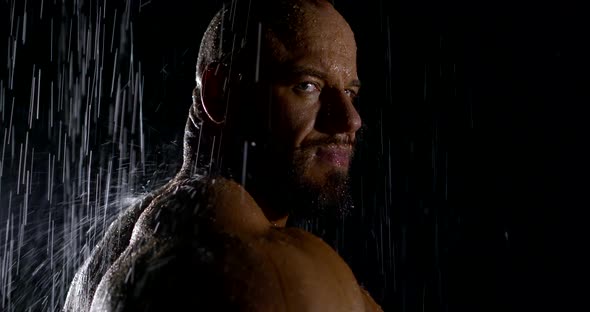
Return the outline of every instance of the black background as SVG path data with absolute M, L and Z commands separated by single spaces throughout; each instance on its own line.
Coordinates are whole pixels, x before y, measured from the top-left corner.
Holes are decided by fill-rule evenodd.
M 580 306 L 585 294 L 582 256 L 585 248 L 583 218 L 587 205 L 586 105 L 590 104 L 588 93 L 589 20 L 581 7 L 559 2 L 402 1 L 340 0 L 335 3 L 355 32 L 358 46 L 359 74 L 363 84 L 360 96 L 360 110 L 365 127 L 353 169 L 356 209 L 351 217 L 335 228 L 327 224 L 323 235 L 345 258 L 358 278 L 386 311 L 500 311 L 545 309 L 566 310 Z M 182 132 L 194 82 L 194 67 L 201 36 L 221 1 L 174 1 L 152 0 L 134 15 L 134 53 L 141 60 L 145 77 L 144 112 L 147 139 L 155 162 L 179 160 Z M 49 42 L 38 40 L 38 49 Z M 47 11 L 59 16 L 59 9 Z
M 356 274 L 386 311 L 475 311 L 553 309 L 563 310 L 576 305 L 582 293 L 576 281 L 582 277 L 576 266 L 582 254 L 580 217 L 587 204 L 583 197 L 587 185 L 584 134 L 588 97 L 585 87 L 588 64 L 588 19 L 583 17 L 581 8 L 561 3 L 501 3 L 414 1 L 350 1 L 336 1 L 336 6 L 349 21 L 355 31 L 359 49 L 359 72 L 363 85 L 360 102 L 361 114 L 367 127 L 355 165 L 355 187 L 358 202 L 356 214 L 336 233 L 324 235 L 349 262 Z M 166 93 L 178 95 L 186 94 L 178 82 L 192 77 L 191 67 L 197 47 L 194 32 L 183 32 L 185 39 L 179 41 L 149 40 L 149 54 L 168 59 L 165 64 L 176 64 L 177 78 L 168 79 Z M 146 17 L 153 30 L 149 34 L 165 38 L 181 29 L 192 29 L 194 21 L 204 26 L 211 11 L 195 21 L 192 6 L 183 11 L 167 3 L 156 10 L 157 18 Z M 162 14 L 171 16 L 171 20 L 161 20 Z M 190 53 L 182 55 L 182 48 L 189 48 Z

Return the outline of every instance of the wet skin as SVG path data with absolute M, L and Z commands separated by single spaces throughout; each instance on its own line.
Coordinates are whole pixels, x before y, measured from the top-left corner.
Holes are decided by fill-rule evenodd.
M 233 180 L 222 178 L 202 180 L 179 176 L 139 206 L 133 207 L 114 223 L 94 254 L 78 273 L 68 296 L 66 311 L 92 311 L 181 310 L 191 307 L 201 308 L 227 306 L 230 311 L 382 311 L 369 294 L 359 286 L 350 268 L 336 252 L 319 238 L 300 229 L 285 227 L 288 215 L 267 213 L 281 210 L 265 201 L 264 192 L 249 192 Z M 362 122 L 352 102 L 359 88 L 356 65 L 356 46 L 351 28 L 330 4 L 324 3 L 317 8 L 303 3 L 302 14 L 289 39 L 268 37 L 270 55 L 262 65 L 262 82 L 270 92 L 272 141 L 276 142 L 275 157 L 284 157 L 295 166 L 296 177 L 308 185 L 328 193 L 333 191 L 329 182 L 333 176 L 347 176 L 356 133 Z M 269 103 L 260 103 L 259 109 L 267 108 Z
M 355 140 L 355 136 L 361 125 L 361 119 L 353 103 L 354 97 L 359 93 L 360 83 L 357 75 L 356 60 L 356 45 L 352 31 L 340 14 L 330 4 L 325 4 L 320 7 L 304 10 L 299 24 L 294 26 L 288 40 L 271 34 L 267 36 L 270 53 L 261 69 L 268 73 L 268 84 L 271 91 L 271 102 L 273 113 L 270 117 L 272 138 L 273 142 L 280 142 L 283 151 L 296 167 L 297 178 L 306 185 L 329 192 L 325 187 L 331 174 L 347 176 Z
M 320 239 L 309 233 L 297 228 L 286 228 L 273 225 L 264 215 L 254 199 L 238 184 L 230 180 L 218 179 L 209 187 L 209 192 L 216 203 L 209 218 L 214 232 L 221 233 L 231 238 L 225 241 L 221 252 L 223 256 L 218 263 L 218 271 L 222 272 L 224 284 L 229 286 L 226 293 L 240 306 L 240 311 L 382 311 L 365 290 L 360 288 L 350 268 L 334 250 Z
M 306 7 L 300 23 L 295 26 L 290 41 L 268 35 L 269 54 L 262 65 L 263 81 L 270 90 L 272 140 L 279 143 L 275 155 L 286 155 L 295 167 L 297 178 L 307 185 L 331 193 L 329 182 L 331 176 L 347 176 L 356 135 L 361 125 L 361 119 L 352 102 L 360 89 L 356 65 L 356 45 L 352 31 L 340 14 L 329 4 L 316 8 Z M 238 184 L 230 180 L 218 179 L 211 187 L 210 192 L 214 197 L 215 205 L 210 219 L 216 232 L 229 234 L 233 242 L 224 244 L 222 268 L 226 285 L 243 285 L 238 288 L 229 287 L 229 293 L 245 311 L 382 311 L 365 290 L 360 288 L 350 268 L 334 250 L 319 238 L 301 229 L 285 227 L 287 215 L 271 218 L 263 211 L 274 207 L 262 207 L 264 192 L 251 195 Z M 268 107 L 269 103 L 261 103 L 260 110 Z
M 145 207 L 136 221 L 127 247 L 105 272 L 88 304 L 90 311 L 176 311 L 194 307 L 208 311 L 246 311 L 250 312 L 293 311 L 357 312 L 370 311 L 382 311 L 367 292 L 360 287 L 350 269 L 334 250 L 320 239 L 300 229 L 275 226 L 267 219 L 256 202 L 242 186 L 231 180 L 217 178 L 209 180 L 179 179 L 171 182 Z M 77 302 L 78 298 L 70 297 L 66 311 L 86 311 L 85 302 Z M 93 277 L 91 268 L 80 276 L 81 281 Z M 105 248 L 117 248 L 117 243 Z

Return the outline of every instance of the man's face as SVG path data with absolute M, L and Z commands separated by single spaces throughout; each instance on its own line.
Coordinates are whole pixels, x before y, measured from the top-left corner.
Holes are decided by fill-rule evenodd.
M 352 31 L 340 14 L 329 4 L 319 8 L 305 7 L 298 24 L 293 26 L 287 39 L 269 35 L 268 42 L 270 56 L 262 60 L 261 66 L 269 74 L 266 78 L 270 101 L 264 109 L 269 109 L 271 145 L 272 162 L 288 165 L 290 177 L 296 185 L 320 195 L 326 201 L 339 201 L 345 190 L 348 178 L 348 172 L 355 142 L 355 135 L 361 124 L 361 119 L 352 102 L 359 90 L 360 84 L 357 76 L 356 59 L 356 45 Z

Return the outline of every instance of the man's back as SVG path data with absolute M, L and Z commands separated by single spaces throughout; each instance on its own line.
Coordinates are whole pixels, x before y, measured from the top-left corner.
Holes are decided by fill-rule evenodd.
M 159 191 L 148 195 L 121 213 L 115 221 L 111 223 L 102 239 L 92 251 L 91 255 L 82 265 L 78 270 L 70 286 L 64 307 L 64 311 L 88 311 L 91 305 L 95 290 L 105 274 L 113 264 L 128 247 L 132 232 L 136 224 L 137 220 Z
M 380 309 L 358 284 L 350 269 L 333 250 L 318 238 L 302 230 L 285 228 L 287 218 L 294 213 L 305 218 L 327 213 L 337 218 L 352 206 L 349 191 L 349 170 L 356 141 L 356 134 L 363 123 L 354 103 L 360 87 L 356 63 L 356 44 L 352 28 L 327 0 L 262 0 L 241 3 L 233 1 L 229 7 L 224 6 L 212 20 L 203 37 L 197 62 L 196 84 L 185 130 L 183 164 L 178 176 L 143 205 L 129 212 L 128 217 L 111 228 L 124 225 L 124 231 L 111 230 L 76 279 L 68 300 L 68 309 L 76 311 L 118 311 L 155 311 L 194 308 L 219 311 L 359 311 Z M 187 179 L 196 168 L 214 175 L 222 175 L 227 178 Z M 229 178 L 242 179 L 242 186 Z M 250 193 L 243 188 L 247 183 Z
M 214 183 L 203 184 L 200 180 L 188 180 L 171 184 L 145 207 L 136 222 L 128 245 L 106 271 L 98 272 L 92 278 L 99 281 L 95 294 L 91 295 L 92 311 L 159 311 L 177 308 L 196 307 L 204 309 L 239 311 L 273 311 L 278 310 L 317 311 L 365 311 L 380 310 L 364 290 L 360 289 L 350 269 L 332 249 L 318 238 L 300 229 L 274 227 L 267 221 L 256 217 L 264 217 L 253 199 L 237 184 L 228 180 L 220 179 Z M 73 311 L 84 311 L 87 307 L 72 298 L 71 292 L 66 309 Z M 83 289 L 92 285 L 77 284 L 72 288 Z
M 205 278 L 207 271 L 203 260 L 201 266 L 191 266 L 188 261 L 194 262 L 189 255 L 194 252 L 187 247 L 195 247 L 200 251 L 200 247 L 190 246 L 192 238 L 201 236 L 193 232 L 199 226 L 192 221 L 199 218 L 198 203 L 204 201 L 203 193 L 205 185 L 199 177 L 192 179 L 174 179 L 161 188 L 148 195 L 139 202 L 125 210 L 109 227 L 104 237 L 78 271 L 70 287 L 64 309 L 66 311 L 158 311 L 171 308 L 177 303 L 179 308 L 186 304 L 177 299 L 181 298 L 180 290 L 186 276 L 193 275 L 192 267 L 202 268 L 204 272 L 199 272 L 200 280 Z M 202 284 L 192 282 L 193 288 Z

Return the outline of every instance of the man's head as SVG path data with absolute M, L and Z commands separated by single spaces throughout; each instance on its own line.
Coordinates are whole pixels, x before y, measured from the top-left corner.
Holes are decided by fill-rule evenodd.
M 224 142 L 221 148 L 222 157 L 218 160 L 237 181 L 247 181 L 256 199 L 275 207 L 277 201 L 303 200 L 315 202 L 318 206 L 342 206 L 350 202 L 347 190 L 348 172 L 357 133 L 361 125 L 361 119 L 353 104 L 360 87 L 356 66 L 356 45 L 352 31 L 344 19 L 328 2 L 310 0 L 280 1 L 253 1 L 246 12 L 232 6 L 221 11 L 213 20 L 203 39 L 197 67 L 197 83 L 192 118 L 200 117 L 204 128 L 210 127 Z M 243 171 L 251 173 L 252 179 L 239 176 Z M 189 151 L 194 151 L 194 141 L 188 140 Z

